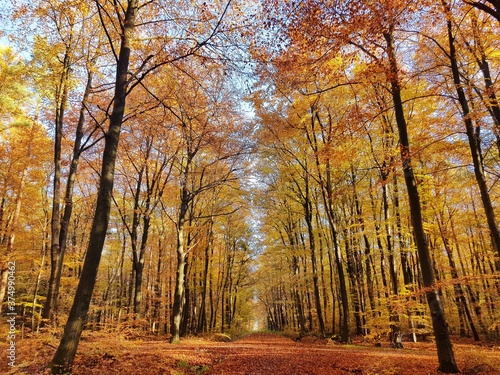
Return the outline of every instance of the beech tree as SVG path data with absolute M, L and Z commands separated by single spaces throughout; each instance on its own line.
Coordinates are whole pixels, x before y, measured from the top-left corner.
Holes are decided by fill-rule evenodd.
M 120 132 L 125 109 L 126 97 L 129 82 L 127 76 L 130 58 L 131 44 L 139 5 L 137 0 L 129 0 L 127 5 L 121 26 L 122 30 L 120 45 L 118 53 L 113 111 L 110 120 L 109 128 L 106 133 L 98 198 L 87 252 L 80 279 L 68 320 L 65 326 L 64 334 L 52 361 L 52 373 L 64 373 L 71 370 L 80 337 L 83 329 L 95 283 L 98 267 L 107 230 L 113 186 L 115 164 Z
M 238 124 L 240 120 L 229 112 L 225 102 L 228 98 L 225 89 L 222 85 L 222 80 L 218 86 L 213 72 L 211 72 L 212 87 L 207 92 L 204 88 L 209 76 L 201 77 L 199 82 L 188 82 L 179 77 L 173 89 L 172 96 L 176 99 L 171 103 L 163 102 L 172 115 L 172 119 L 177 127 L 181 144 L 180 149 L 176 157 L 175 167 L 180 188 L 179 205 L 175 221 L 177 234 L 177 270 L 176 285 L 174 297 L 172 321 L 172 342 L 178 342 L 183 311 L 186 276 L 186 263 L 192 240 L 190 234 L 186 229 L 195 218 L 190 216 L 193 213 L 198 196 L 221 185 L 231 184 L 235 179 L 235 173 L 241 158 L 247 147 L 244 143 L 239 143 L 233 135 L 238 134 L 245 140 L 244 125 Z M 180 90 L 179 82 L 183 82 L 183 91 Z M 185 87 L 191 88 L 188 92 L 184 92 Z
M 469 145 L 474 167 L 475 177 L 480 191 L 481 199 L 487 220 L 487 222 L 494 250 L 497 253 L 495 262 L 497 270 L 500 270 L 500 231 L 498 227 L 485 176 L 481 146 L 480 128 L 478 126 L 474 127 L 469 103 L 467 99 L 460 74 L 454 36 L 451 11 L 450 7 L 446 1 L 442 1 L 444 9 L 444 13 L 447 19 L 447 25 L 449 48 L 449 56 L 453 79 L 462 113 L 463 120 L 465 124 Z M 483 62 L 483 75 L 486 68 Z M 494 95 L 492 104 L 495 106 L 495 98 Z M 490 97 L 495 93 L 490 92 Z M 485 82 L 490 82 L 487 78 Z
M 130 280 L 134 284 L 133 301 L 133 311 L 136 318 L 140 318 L 143 292 L 143 279 L 146 254 L 151 227 L 151 221 L 155 212 L 158 208 L 167 185 L 170 181 L 173 165 L 173 160 L 177 152 L 177 145 L 168 127 L 163 128 L 161 123 L 154 123 L 152 118 L 144 121 L 151 121 L 151 125 L 139 130 L 135 136 L 127 134 L 122 146 L 125 150 L 119 150 L 126 155 L 125 160 L 120 161 L 118 183 L 123 178 L 122 198 L 125 203 L 121 204 L 114 194 L 113 198 L 124 226 L 130 237 L 134 280 Z M 160 138 L 168 136 L 172 141 L 163 143 Z M 131 195 L 130 202 L 126 201 L 128 191 Z M 130 121 L 139 122 L 140 118 Z
M 17 169 L 15 176 L 16 180 L 20 177 L 19 185 L 13 189 L 10 179 L 12 170 L 11 163 L 15 163 L 15 158 L 11 158 L 9 154 L 14 151 L 15 146 L 9 148 L 9 143 L 11 142 L 9 128 L 16 125 L 26 124 L 25 114 L 22 107 L 19 107 L 14 104 L 17 101 L 25 100 L 27 96 L 26 88 L 22 85 L 24 64 L 21 62 L 12 49 L 4 47 L 0 49 L 0 75 L 2 79 L 0 94 L 0 139 L 4 145 L 1 159 L 3 162 L 1 199 L 0 204 L 0 228 L 1 232 L 0 239 L 1 243 L 6 245 L 5 251 L 5 255 L 9 256 L 11 252 L 15 235 L 14 229 L 17 225 L 19 213 L 12 215 L 13 220 L 5 220 L 9 217 L 8 212 L 8 208 L 14 201 L 14 212 L 18 212 L 22 203 L 22 191 L 24 187 L 25 171 L 26 165 L 21 170 Z M 7 286 L 8 276 L 7 259 L 3 257 L 0 272 L 0 302 L 4 300 Z M 18 197 L 9 196 L 9 192 L 13 190 Z M 13 138 L 17 132 L 13 130 Z M 27 152 L 31 155 L 31 150 Z M 2 308 L 0 305 L 0 312 Z
M 9 37 L 23 53 L 0 49 L 0 261 L 16 260 L 20 272 L 17 309 L 23 334 L 44 335 L 41 323 L 52 323 L 51 332 L 67 317 L 62 339 L 51 364 L 53 373 L 70 372 L 80 337 L 86 329 L 123 334 L 156 335 L 174 343 L 189 335 L 224 333 L 232 337 L 258 326 L 294 335 L 297 341 L 311 334 L 344 343 L 356 338 L 401 348 L 405 340 L 421 341 L 435 335 L 440 371 L 457 372 L 450 336 L 473 337 L 478 340 L 498 338 L 498 250 L 496 246 L 500 112 L 497 101 L 498 27 L 494 1 L 426 2 L 386 0 L 381 2 L 253 1 L 94 1 L 80 3 L 49 1 L 15 5 L 12 21 L 41 26 Z M 3 266 L 0 296 L 7 285 Z M 252 32 L 247 23 L 258 24 Z
M 328 28 L 333 26 L 330 37 L 325 43 L 329 50 L 337 50 L 346 47 L 338 42 L 346 38 L 346 45 L 350 44 L 360 49 L 361 52 L 384 68 L 392 98 L 395 114 L 395 121 L 399 133 L 401 158 L 410 207 L 411 219 L 415 241 L 418 251 L 424 286 L 433 287 L 435 283 L 435 279 L 426 237 L 423 226 L 420 200 L 412 167 L 410 147 L 406 120 L 402 101 L 398 62 L 394 42 L 394 26 L 401 15 L 400 11 L 406 11 L 411 8 L 412 4 L 399 7 L 395 4 L 381 4 L 369 6 L 371 18 L 362 21 L 366 26 L 370 25 L 368 41 L 358 37 L 359 23 L 352 29 L 345 27 L 345 14 L 349 15 L 354 19 L 361 21 L 363 17 L 358 8 L 349 3 L 339 7 L 333 6 L 325 8 L 311 4 L 292 16 L 293 18 L 285 22 L 288 34 L 284 38 L 296 43 L 299 49 L 290 53 L 296 56 L 300 51 L 300 41 L 303 34 L 302 21 L 310 16 L 314 8 L 320 16 L 316 24 L 324 22 L 324 26 Z M 436 340 L 441 371 L 452 372 L 458 372 L 454 359 L 449 339 L 447 325 L 437 291 L 427 291 L 427 299 L 431 312 Z M 386 46 L 380 51 L 380 44 L 370 45 L 370 38 L 378 38 L 385 40 Z M 318 36 L 315 27 L 305 39 Z M 386 61 L 381 60 L 378 56 L 381 51 L 388 57 Z

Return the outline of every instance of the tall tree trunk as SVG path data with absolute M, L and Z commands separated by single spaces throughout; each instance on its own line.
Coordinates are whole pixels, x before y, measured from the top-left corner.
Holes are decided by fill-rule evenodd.
M 435 288 L 435 280 L 423 223 L 420 200 L 412 167 L 409 140 L 406 121 L 402 102 L 398 68 L 394 47 L 393 32 L 393 25 L 383 34 L 387 44 L 387 51 L 389 62 L 388 82 L 390 82 L 396 120 L 399 133 L 401 158 L 410 207 L 411 220 L 418 252 L 423 283 L 427 290 L 426 295 L 431 314 L 439 361 L 439 371 L 450 373 L 457 373 L 458 369 L 456 364 L 443 307 L 438 292 Z
M 185 278 L 186 256 L 187 256 L 185 246 L 185 228 L 186 216 L 188 209 L 188 196 L 187 187 L 183 186 L 182 190 L 181 201 L 177 225 L 177 244 L 176 248 L 177 256 L 176 284 L 175 285 L 174 300 L 172 310 L 171 333 L 172 336 L 170 340 L 171 343 L 178 343 L 180 339 L 181 320 L 183 315 Z M 187 180 L 187 175 L 185 177 Z
M 361 310 L 359 294 L 359 290 L 360 286 L 357 281 L 358 281 L 356 276 L 357 272 L 355 264 L 355 259 L 354 250 L 351 245 L 351 237 L 348 231 L 347 226 L 349 225 L 346 221 L 346 227 L 343 231 L 344 237 L 345 249 L 347 261 L 347 272 L 349 279 L 350 291 L 351 299 L 350 301 L 353 307 L 355 321 L 356 335 L 363 335 L 361 316 Z
M 45 218 L 42 233 L 43 240 L 42 241 L 42 249 L 41 253 L 42 255 L 41 262 L 37 276 L 36 280 L 35 287 L 33 294 L 32 316 L 31 325 L 32 332 L 38 332 L 40 325 L 41 320 L 36 318 L 37 322 L 35 323 L 36 313 L 35 315 L 35 310 L 38 300 L 38 293 L 42 277 L 43 271 L 45 267 L 45 261 L 47 253 L 48 245 L 48 240 L 49 236 L 48 231 L 49 224 L 48 213 L 44 210 L 45 214 Z M 40 311 L 40 317 L 42 312 Z
M 8 230 L 6 241 L 7 243 L 5 252 L 7 256 L 11 256 L 13 251 L 15 238 L 16 234 L 17 225 L 19 218 L 22 203 L 24 187 L 26 176 L 26 167 L 21 172 L 19 188 L 17 195 L 14 202 L 14 213 L 10 225 L 10 230 Z M 8 262 L 6 262 L 0 266 L 2 266 L 0 273 L 0 314 L 2 310 L 3 301 L 5 297 L 7 290 L 9 271 Z
M 86 106 L 92 85 L 93 71 L 89 69 L 85 91 L 82 100 L 76 131 L 75 140 L 69 174 L 67 180 L 64 202 L 64 209 L 62 218 L 59 224 L 59 237 L 55 248 L 51 248 L 51 271 L 48 286 L 47 298 L 43 310 L 42 317 L 53 322 L 57 314 L 57 305 L 59 294 L 60 283 L 67 244 L 69 225 L 71 218 L 73 206 L 73 193 L 76 179 L 76 175 L 81 151 L 81 145 L 83 138 L 83 128 L 85 121 L 85 114 Z M 58 148 L 60 153 L 60 139 Z M 55 190 L 55 178 L 54 176 L 54 192 Z M 52 220 L 52 227 L 56 223 Z M 52 235 L 56 234 L 53 228 Z
M 453 286 L 454 284 L 455 299 L 460 316 L 461 320 L 464 314 L 466 318 L 472 332 L 475 341 L 479 341 L 480 339 L 474 324 L 467 301 L 465 297 L 464 291 L 460 282 L 456 266 L 454 261 L 451 247 L 449 243 L 449 240 L 445 233 L 444 224 L 442 219 L 438 216 L 436 219 L 437 221 L 439 230 L 447 256 L 450 268 L 451 275 L 454 280 Z
M 328 220 L 330 232 L 331 232 L 335 263 L 338 275 L 341 301 L 341 312 L 342 318 L 339 322 L 342 342 L 349 342 L 349 311 L 347 285 L 344 269 L 342 263 L 338 239 L 337 230 L 335 224 L 335 215 L 333 205 L 333 189 L 331 181 L 330 161 L 327 159 L 324 173 L 322 172 L 318 157 L 318 148 L 316 138 L 313 133 L 307 135 L 309 142 L 312 147 L 316 157 L 315 161 L 318 174 L 320 180 L 321 194 Z M 319 121 L 319 117 L 314 115 L 314 110 L 311 122 L 314 131 L 315 118 Z M 333 321 L 336 321 L 333 316 Z
M 53 374 L 70 373 L 78 345 L 87 317 L 108 226 L 114 178 L 115 164 L 125 107 L 128 83 L 129 83 L 127 75 L 130 55 L 130 47 L 138 6 L 138 0 L 129 0 L 123 22 L 120 50 L 117 63 L 113 111 L 111 115 L 109 128 L 105 136 L 105 145 L 103 154 L 98 197 L 86 255 L 80 279 L 61 341 L 52 361 L 51 365 Z
M 481 39 L 476 15 L 472 13 L 472 27 L 474 39 L 474 47 L 469 46 L 471 45 L 466 40 L 466 44 L 475 56 L 477 64 L 482 73 L 486 91 L 487 99 L 480 95 L 494 123 L 492 128 L 496 138 L 497 151 L 500 153 L 500 107 L 493 83 L 489 64 L 483 43 Z M 477 50 L 478 55 L 474 52 Z
M 387 249 L 389 256 L 389 274 L 391 282 L 391 288 L 392 296 L 396 297 L 399 291 L 393 247 L 391 226 L 389 222 L 390 218 L 389 211 L 389 201 L 388 197 L 387 184 L 389 176 L 387 170 L 383 170 L 381 172 L 383 184 L 382 187 L 384 222 Z M 390 329 L 391 327 L 391 340 L 393 347 L 398 349 L 403 348 L 401 337 L 399 316 L 395 310 L 394 302 L 389 300 Z
M 202 280 L 201 279 L 202 286 L 201 299 L 201 303 L 198 322 L 197 328 L 198 332 L 207 332 L 207 309 L 206 305 L 209 277 L 208 277 L 210 269 L 210 250 L 213 246 L 213 240 L 214 236 L 213 231 L 214 222 L 213 217 L 210 217 L 208 224 L 207 242 L 205 246 L 204 253 L 203 265 Z M 213 206 L 212 209 L 213 212 Z
M 161 314 L 163 305 L 163 287 L 162 274 L 163 266 L 164 250 L 164 246 L 162 242 L 162 236 L 160 236 L 158 240 L 158 257 L 156 269 L 156 273 L 154 282 L 153 291 L 154 300 L 153 305 L 153 332 L 158 334 L 163 331 L 163 315 Z
M 71 58 L 71 37 L 65 52 L 61 76 L 56 91 L 55 137 L 54 142 L 54 156 L 53 160 L 54 166 L 53 189 L 52 215 L 51 224 L 51 273 L 49 281 L 49 288 L 42 316 L 46 319 L 54 321 L 57 302 L 56 290 L 61 276 L 61 270 L 58 266 L 60 263 L 60 230 L 61 182 L 61 156 L 64 118 L 68 98 Z
M 302 204 L 304 209 L 304 214 L 308 232 L 310 256 L 311 256 L 311 265 L 313 281 L 313 287 L 315 307 L 317 315 L 320 332 L 323 337 L 325 334 L 325 329 L 320 296 L 318 275 L 316 253 L 316 247 L 314 231 L 312 220 L 313 219 L 312 208 L 312 203 L 310 199 L 310 190 L 308 178 L 306 176 L 305 181 L 305 191 Z
M 191 317 L 191 299 L 192 297 L 191 288 L 188 276 L 189 273 L 190 263 L 186 257 L 184 269 L 184 294 L 182 310 L 180 326 L 179 335 L 183 337 L 189 333 L 189 321 Z
M 447 26 L 449 45 L 449 56 L 453 79 L 458 97 L 459 104 L 462 110 L 462 115 L 465 126 L 474 167 L 475 176 L 480 192 L 481 199 L 485 213 L 493 247 L 495 254 L 495 262 L 496 270 L 500 272 L 500 233 L 496 221 L 494 208 L 492 204 L 487 185 L 484 170 L 481 148 L 481 143 L 479 131 L 479 127 L 474 128 L 468 102 L 462 85 L 455 46 L 455 43 L 452 28 L 451 11 L 447 2 L 443 0 L 442 3 L 445 9 L 445 13 L 447 16 Z
M 142 287 L 143 281 L 143 274 L 145 258 L 147 246 L 149 235 L 150 226 L 149 205 L 149 198 L 145 205 L 145 209 L 147 213 L 143 218 L 142 232 L 141 241 L 139 249 L 138 263 L 138 267 L 136 271 L 136 277 L 134 299 L 134 312 L 139 319 L 141 315 L 141 305 L 143 297 Z
M 403 236 L 401 216 L 400 208 L 399 195 L 399 187 L 398 180 L 396 174 L 393 175 L 394 195 L 394 208 L 396 223 L 396 227 L 398 234 L 399 246 L 400 250 L 401 266 L 403 273 L 403 280 L 406 287 L 413 283 L 413 275 L 408 254 L 408 252 L 404 243 Z

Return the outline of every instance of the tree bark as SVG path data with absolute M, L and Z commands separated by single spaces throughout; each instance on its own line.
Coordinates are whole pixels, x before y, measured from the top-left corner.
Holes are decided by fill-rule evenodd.
M 393 25 L 383 34 L 387 44 L 387 51 L 389 62 L 388 80 L 390 84 L 400 142 L 400 150 L 405 182 L 409 199 L 411 220 L 418 252 L 423 282 L 426 289 L 426 296 L 431 314 L 439 361 L 439 371 L 450 373 L 457 373 L 458 369 L 456 364 L 443 307 L 438 292 L 435 288 L 435 279 L 429 251 L 423 224 L 420 199 L 412 167 L 409 140 L 406 121 L 402 102 L 398 71 L 398 66 L 394 47 L 393 32 Z
M 448 16 L 447 26 L 449 45 L 449 56 L 453 79 L 458 97 L 459 104 L 462 110 L 462 115 L 465 126 L 473 162 L 475 176 L 480 192 L 481 199 L 485 213 L 493 247 L 495 254 L 495 262 L 496 270 L 500 272 L 500 232 L 497 225 L 494 211 L 485 177 L 481 147 L 479 128 L 474 128 L 470 112 L 469 104 L 464 91 L 462 85 L 455 46 L 451 20 Z M 451 12 L 447 3 L 443 0 L 442 3 L 445 9 L 445 14 L 449 16 Z
M 172 311 L 171 334 L 172 336 L 170 340 L 171 343 L 178 343 L 180 340 L 180 336 L 181 320 L 183 315 L 184 295 L 185 278 L 186 256 L 187 256 L 185 246 L 185 228 L 186 216 L 188 209 L 188 201 L 189 199 L 186 185 L 182 187 L 181 202 L 177 225 L 177 260 L 176 281 L 173 306 Z M 188 182 L 184 181 L 184 185 Z M 189 166 L 185 168 L 188 170 Z
M 83 138 L 83 127 L 85 120 L 85 109 L 92 83 L 93 72 L 89 69 L 86 86 L 81 105 L 76 131 L 75 142 L 73 148 L 73 154 L 66 186 L 64 201 L 64 209 L 62 218 L 59 224 L 59 237 L 57 243 L 58 248 L 51 248 L 51 271 L 48 286 L 47 298 L 43 310 L 42 317 L 53 322 L 57 314 L 57 305 L 59 294 L 60 282 L 66 249 L 69 226 L 71 218 L 73 206 L 73 194 L 79 160 L 81 152 L 81 145 Z M 58 234 L 52 229 L 53 236 Z M 52 222 L 53 227 L 56 223 Z
M 308 175 L 306 173 L 305 181 L 304 194 L 302 203 L 304 210 L 304 215 L 308 232 L 309 244 L 309 248 L 311 259 L 311 265 L 313 281 L 313 287 L 315 307 L 317 315 L 320 332 L 323 337 L 325 334 L 325 329 L 323 317 L 319 287 L 316 253 L 316 245 L 312 220 L 312 205 L 310 197 L 310 191 Z
M 120 134 L 125 108 L 128 83 L 127 75 L 130 56 L 130 45 L 135 24 L 135 20 L 138 9 L 138 0 L 129 0 L 124 18 L 121 39 L 120 49 L 117 63 L 113 110 L 111 115 L 109 128 L 105 136 L 105 145 L 103 153 L 102 165 L 98 197 L 86 255 L 79 283 L 76 292 L 75 297 L 61 341 L 51 363 L 52 370 L 54 374 L 70 373 L 78 345 L 87 317 L 108 226 L 114 178 L 115 164 Z
M 60 244 L 59 240 L 60 234 L 61 179 L 61 155 L 64 117 L 68 96 L 68 83 L 70 75 L 71 53 L 71 35 L 69 44 L 66 48 L 60 80 L 56 90 L 56 108 L 55 123 L 54 156 L 53 160 L 54 166 L 53 189 L 52 209 L 51 230 L 51 273 L 49 281 L 49 288 L 42 316 L 46 319 L 53 321 L 57 303 L 56 289 L 60 286 L 58 284 L 61 276 L 60 257 Z

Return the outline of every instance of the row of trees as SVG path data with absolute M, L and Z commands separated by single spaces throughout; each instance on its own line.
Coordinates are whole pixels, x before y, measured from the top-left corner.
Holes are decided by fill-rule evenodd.
M 2 180 L 0 221 L 2 244 L 2 268 L 15 259 L 19 311 L 25 316 L 24 324 L 37 331 L 41 324 L 65 325 L 63 337 L 52 363 L 54 374 L 70 370 L 82 330 L 87 323 L 96 328 L 118 329 L 127 321 L 158 333 L 170 332 L 172 343 L 187 333 L 246 329 L 253 297 L 249 285 L 251 264 L 249 213 L 241 187 L 252 145 L 249 137 L 252 126 L 241 113 L 239 94 L 231 78 L 237 63 L 237 39 L 244 35 L 243 14 L 238 4 L 230 2 L 199 2 L 140 2 L 132 0 L 123 2 L 93 1 L 74 2 L 44 1 L 14 7 L 11 23 L 19 23 L 20 33 L 10 37 L 32 57 L 22 59 L 7 48 L 2 51 L 2 133 Z M 2 269 L 1 293 L 5 294 L 8 269 Z M 20 25 L 37 25 L 37 35 Z M 14 245 L 14 237 L 22 239 Z
M 0 101 L 0 232 L 1 258 L 0 297 L 4 299 L 7 283 L 7 261 L 16 260 L 18 311 L 24 315 L 23 324 L 36 331 L 44 324 L 66 328 L 52 365 L 54 374 L 70 370 L 83 327 L 118 329 L 131 324 L 159 333 L 169 332 L 174 343 L 184 334 L 247 329 L 255 318 L 254 297 L 259 297 L 269 329 L 337 335 L 345 343 L 356 334 L 378 339 L 386 335 L 398 347 L 404 334 L 413 338 L 435 332 L 441 371 L 457 372 L 448 333 L 498 338 L 498 312 L 493 308 L 499 297 L 500 252 L 497 219 L 500 137 L 500 117 L 495 78 L 498 73 L 498 13 L 494 2 L 356 1 L 327 2 L 307 1 L 226 2 L 112 1 L 91 0 L 75 2 L 43 1 L 15 6 L 10 22 L 19 24 L 19 34 L 10 36 L 23 55 L 2 47 Z M 256 112 L 251 120 L 241 112 L 247 68 L 254 68 L 252 95 L 246 96 Z M 21 25 L 35 26 L 36 34 Z M 248 26 L 262 20 L 258 28 Z
M 345 343 L 353 334 L 390 337 L 396 347 L 400 346 L 402 332 L 415 337 L 433 327 L 442 372 L 457 372 L 448 332 L 464 335 L 498 337 L 498 314 L 493 307 L 500 296 L 498 280 L 500 252 L 498 227 L 494 203 L 498 200 L 499 122 L 495 80 L 498 68 L 498 23 L 481 10 L 486 4 L 472 2 L 438 3 L 385 1 L 375 2 L 271 2 L 268 8 L 267 37 L 277 41 L 273 46 L 257 45 L 253 52 L 260 61 L 260 84 L 253 100 L 260 120 L 261 174 L 266 193 L 260 201 L 266 217 L 266 248 L 259 272 L 279 273 L 278 283 L 262 277 L 258 292 L 267 312 L 268 325 L 271 329 L 338 334 Z M 441 301 L 446 301 L 448 322 Z M 426 314 L 426 302 L 432 312 Z

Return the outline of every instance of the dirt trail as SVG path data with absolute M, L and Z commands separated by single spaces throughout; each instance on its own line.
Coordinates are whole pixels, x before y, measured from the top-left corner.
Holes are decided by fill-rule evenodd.
M 435 361 L 435 356 L 430 352 L 405 353 L 403 367 L 394 366 L 394 356 L 401 356 L 402 351 L 384 350 L 374 350 L 370 347 L 346 347 L 332 344 L 328 345 L 321 341 L 314 343 L 296 342 L 281 336 L 260 334 L 254 334 L 223 347 L 218 347 L 217 351 L 223 356 L 218 364 L 214 365 L 206 374 L 219 375 L 248 375 L 295 374 L 299 375 L 352 374 L 383 374 L 417 374 L 416 369 L 422 369 L 422 361 Z
M 126 338 L 120 334 L 91 333 L 87 332 L 80 344 L 74 367 L 73 375 L 280 375 L 336 375 L 340 374 L 387 375 L 436 375 L 437 359 L 435 346 L 431 343 L 406 344 L 403 350 L 394 350 L 386 343 L 382 348 L 372 345 L 340 345 L 324 340 L 305 338 L 298 342 L 276 334 L 251 334 L 234 342 L 222 343 L 200 338 L 186 338 L 176 345 L 172 345 L 158 337 Z M 19 341 L 16 368 L 8 368 L 6 362 L 0 361 L 0 373 L 12 375 L 47 375 L 51 372 L 46 367 L 53 355 L 58 340 L 50 335 Z M 457 362 L 464 375 L 490 375 L 499 374 L 500 355 L 500 347 L 486 343 L 480 346 L 464 343 L 454 345 Z M 6 351 L 6 345 L 0 342 L 0 352 Z

